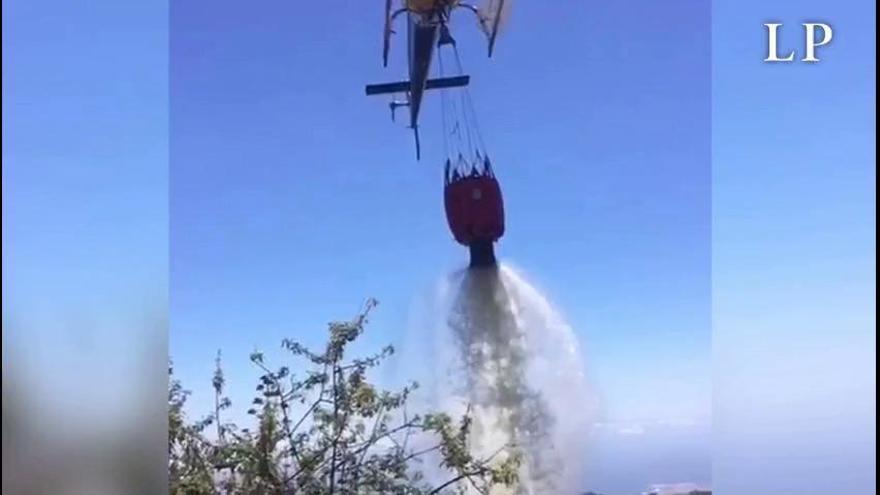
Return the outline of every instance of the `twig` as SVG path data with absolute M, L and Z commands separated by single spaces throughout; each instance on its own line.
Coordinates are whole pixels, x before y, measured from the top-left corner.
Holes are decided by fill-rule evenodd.
M 462 473 L 431 491 L 428 495 L 434 495 L 439 493 L 445 488 L 473 475 L 478 475 L 484 473 L 485 469 L 480 470 L 471 472 L 466 472 Z

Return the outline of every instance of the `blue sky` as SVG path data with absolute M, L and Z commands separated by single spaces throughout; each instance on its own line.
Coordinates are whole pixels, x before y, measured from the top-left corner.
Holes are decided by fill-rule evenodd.
M 710 449 L 704 425 L 675 433 L 708 413 L 710 364 L 714 373 L 712 478 L 718 493 L 875 492 L 875 412 L 874 6 L 863 0 L 835 1 L 712 2 L 712 22 L 706 2 L 555 3 L 518 1 L 492 61 L 466 17 L 457 29 L 480 123 L 507 199 L 508 231 L 498 250 L 549 296 L 577 331 L 604 405 L 603 456 L 590 465 L 596 490 L 631 492 L 649 483 L 688 481 L 707 476 Z M 464 264 L 465 254 L 447 233 L 441 202 L 436 99 L 424 111 L 425 160 L 414 162 L 410 132 L 389 122 L 385 101 L 363 97 L 362 84 L 398 79 L 404 71 L 398 44 L 392 69 L 381 69 L 381 8 L 365 2 L 290 3 L 176 2 L 169 19 L 166 2 L 93 2 L 75 6 L 53 0 L 3 3 L 3 366 L 28 371 L 43 400 L 59 406 L 65 422 L 163 401 L 164 383 L 150 389 L 131 385 L 148 368 L 164 372 L 164 355 L 144 353 L 163 328 L 170 262 L 170 351 L 186 384 L 195 390 L 194 412 L 208 411 L 208 383 L 216 349 L 223 348 L 234 400 L 244 402 L 254 381 L 246 356 L 255 347 L 272 350 L 284 336 L 319 343 L 327 321 L 352 315 L 367 295 L 382 300 L 365 348 L 400 340 L 413 300 L 429 291 L 440 276 Z M 817 18 L 833 24 L 836 37 L 818 66 L 763 64 L 763 21 L 784 21 L 783 46 L 801 47 L 800 33 L 788 26 Z M 646 477 L 634 480 L 628 467 L 636 465 Z M 128 391 L 144 402 L 117 400 Z
M 274 350 L 284 336 L 319 343 L 327 320 L 350 317 L 365 297 L 376 296 L 382 303 L 367 344 L 398 343 L 412 304 L 440 277 L 464 264 L 466 252 L 452 241 L 442 213 L 439 99 L 430 96 L 423 114 L 424 160 L 415 162 L 410 132 L 390 122 L 385 99 L 364 97 L 363 84 L 401 79 L 405 69 L 403 37 L 393 45 L 391 69 L 381 68 L 381 4 L 342 2 L 298 5 L 276 0 L 253 8 L 229 1 L 174 3 L 171 16 L 171 351 L 181 377 L 198 392 L 207 390 L 215 350 L 222 347 L 235 391 L 245 398 L 252 384 L 246 356 L 255 347 Z M 499 254 L 523 269 L 569 319 L 584 346 L 588 372 L 600 390 L 604 419 L 617 422 L 706 421 L 710 413 L 710 24 L 708 4 L 695 1 L 675 4 L 610 5 L 584 2 L 564 9 L 547 2 L 514 2 L 511 19 L 490 61 L 472 18 L 463 12 L 454 24 L 481 127 L 505 193 L 508 232 L 498 247 Z M 210 397 L 203 393 L 192 404 L 206 406 Z M 708 478 L 707 458 L 701 476 Z
M 165 357 L 168 279 L 167 59 L 167 5 L 152 2 L 119 4 L 112 2 L 65 3 L 48 0 L 3 3 L 3 316 L 4 378 L 9 365 L 14 378 L 25 378 L 42 403 L 41 412 L 48 413 L 53 405 L 63 412 L 64 425 L 101 419 L 102 426 L 118 423 L 122 415 L 134 409 L 138 415 L 162 413 L 160 402 L 167 396 L 165 379 L 152 365 Z
M 876 317 L 875 296 L 876 214 L 875 20 L 873 2 L 858 2 L 793 1 L 716 3 L 713 17 L 713 274 L 715 398 L 714 487 L 728 493 L 772 494 L 785 493 L 875 493 Z M 802 22 L 825 22 L 833 26 L 834 40 L 820 51 L 820 64 L 769 65 L 760 62 L 766 51 L 762 22 L 783 22 L 780 53 L 793 49 L 804 56 Z

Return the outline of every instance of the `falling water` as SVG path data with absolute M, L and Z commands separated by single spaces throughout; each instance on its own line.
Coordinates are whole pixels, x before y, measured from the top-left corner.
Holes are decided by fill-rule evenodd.
M 519 487 L 497 493 L 531 494 L 572 493 L 582 480 L 580 473 L 584 464 L 586 429 L 593 409 L 591 395 L 587 389 L 577 341 L 571 328 L 552 307 L 544 296 L 507 265 L 490 269 L 466 270 L 445 279 L 428 314 L 434 320 L 433 335 L 423 356 L 429 356 L 433 374 L 425 376 L 434 407 L 461 414 L 468 407 L 473 417 L 472 450 L 483 457 L 517 452 L 523 456 Z

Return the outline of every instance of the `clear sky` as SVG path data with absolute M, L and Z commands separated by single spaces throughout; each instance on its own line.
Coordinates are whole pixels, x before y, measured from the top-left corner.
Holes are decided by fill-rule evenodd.
M 168 176 L 167 5 L 154 2 L 106 2 L 70 3 L 53 0 L 3 2 L 3 157 L 2 182 L 3 212 L 3 313 L 4 378 L 8 366 L 14 366 L 13 378 L 38 377 L 30 382 L 40 400 L 60 404 L 66 422 L 91 421 L 103 412 L 118 419 L 128 410 L 161 411 L 156 404 L 168 395 L 163 376 L 146 387 L 140 380 L 155 375 L 153 364 L 164 357 L 168 282 Z
M 876 219 L 875 2 L 859 1 L 784 0 L 771 2 L 714 2 L 713 25 L 713 333 L 715 377 L 713 419 L 716 428 L 713 481 L 719 492 L 765 495 L 784 493 L 876 493 L 876 305 Z M 820 64 L 771 65 L 760 62 L 766 55 L 766 34 L 760 31 L 764 22 L 783 22 L 780 54 L 795 50 L 803 58 L 804 35 L 801 22 L 824 22 L 833 26 L 832 44 L 820 50 Z
M 698 2 L 645 2 L 514 2 L 510 27 L 500 36 L 495 59 L 486 61 L 483 43 L 465 16 L 456 26 L 482 130 L 504 189 L 509 230 L 497 250 L 548 295 L 576 329 L 603 404 L 602 457 L 588 465 L 598 491 L 631 493 L 649 483 L 696 481 L 708 475 L 709 364 L 714 370 L 712 477 L 718 493 L 875 493 L 875 432 L 875 31 L 872 1 L 714 1 Z M 351 316 L 369 295 L 382 302 L 364 346 L 373 347 L 400 340 L 413 300 L 429 292 L 438 278 L 465 263 L 466 252 L 452 242 L 443 218 L 436 99 L 429 98 L 423 116 L 424 160 L 415 163 L 410 132 L 390 123 L 385 99 L 364 97 L 362 84 L 399 79 L 404 72 L 401 45 L 396 43 L 391 69 L 381 69 L 381 1 L 173 2 L 144 2 L 31 0 L 3 3 L 3 313 L 4 379 L 11 364 L 28 368 L 41 401 L 62 401 L 63 424 L 164 401 L 165 382 L 148 392 L 132 383 L 144 362 L 162 373 L 165 355 L 142 353 L 162 327 L 170 261 L 170 351 L 180 376 L 194 392 L 193 413 L 207 412 L 214 353 L 223 348 L 233 400 L 243 407 L 255 378 L 246 357 L 257 346 L 276 356 L 281 337 L 321 342 L 326 321 Z M 819 66 L 761 64 L 765 52 L 762 22 L 784 21 L 783 44 L 798 49 L 803 41 L 791 26 L 808 19 L 823 19 L 835 27 L 835 38 Z
M 366 296 L 382 301 L 368 343 L 399 342 L 411 305 L 440 277 L 466 263 L 466 252 L 452 241 L 443 216 L 439 106 L 430 94 L 423 114 L 424 160 L 416 163 L 410 131 L 390 122 L 386 98 L 363 96 L 363 84 L 401 79 L 405 73 L 404 36 L 395 39 L 390 69 L 381 68 L 382 4 L 367 2 L 262 2 L 259 7 L 228 1 L 192 1 L 171 5 L 171 352 L 181 377 L 199 393 L 192 404 L 207 411 L 209 379 L 216 349 L 222 347 L 235 391 L 247 400 L 252 381 L 246 358 L 253 348 L 275 350 L 284 336 L 319 342 L 327 320 L 351 317 Z M 505 193 L 508 232 L 498 247 L 499 255 L 524 270 L 569 319 L 584 347 L 589 374 L 600 391 L 604 421 L 619 423 L 625 432 L 634 423 L 706 424 L 710 411 L 710 16 L 706 2 L 691 1 L 669 4 L 580 2 L 562 8 L 554 2 L 513 2 L 511 18 L 491 61 L 471 15 L 461 11 L 453 26 L 466 69 L 472 74 L 472 93 L 482 131 Z M 694 470 L 702 480 L 655 479 L 644 482 L 708 481 L 709 458 L 704 455 Z

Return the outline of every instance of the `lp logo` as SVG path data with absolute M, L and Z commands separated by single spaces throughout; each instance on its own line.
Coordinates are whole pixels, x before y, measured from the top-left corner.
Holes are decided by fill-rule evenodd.
M 804 23 L 806 56 L 800 61 L 805 62 L 820 62 L 816 55 L 816 48 L 820 46 L 827 45 L 832 39 L 832 29 L 829 25 L 820 23 Z M 794 60 L 795 54 L 794 49 L 786 57 L 782 58 L 778 56 L 777 43 L 778 33 L 781 23 L 768 23 L 763 25 L 768 29 L 768 56 L 763 60 L 766 62 L 790 62 Z M 817 41 L 817 29 L 822 31 L 822 37 L 821 41 Z

